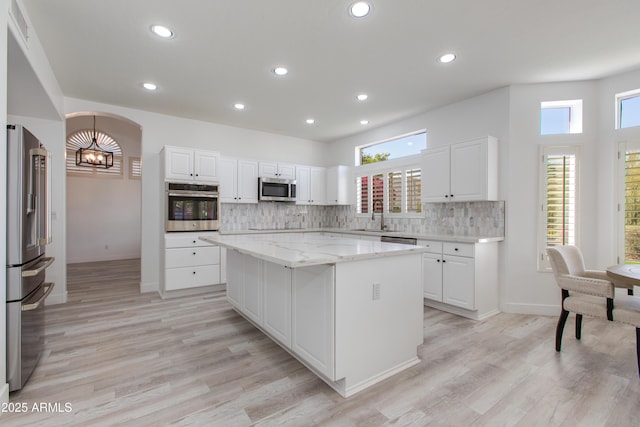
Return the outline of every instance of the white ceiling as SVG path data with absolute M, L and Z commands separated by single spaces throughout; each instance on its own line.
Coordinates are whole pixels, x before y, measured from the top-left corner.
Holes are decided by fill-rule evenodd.
M 348 15 L 349 0 L 23 0 L 25 6 L 65 96 L 322 141 L 333 140 L 511 84 L 595 79 L 640 67 L 640 0 L 544 0 L 528 1 L 502 0 L 371 0 L 372 12 L 367 18 L 355 19 Z M 177 35 L 171 40 L 159 39 L 148 30 L 153 23 L 170 26 Z M 447 66 L 436 61 L 440 54 L 453 51 L 459 58 Z M 270 72 L 277 65 L 285 65 L 291 71 L 284 79 Z M 154 81 L 160 88 L 154 93 L 145 92 L 140 86 L 143 81 Z M 354 98 L 360 92 L 369 93 L 369 100 L 359 103 Z M 247 104 L 244 112 L 232 109 L 235 101 Z M 314 126 L 304 123 L 308 117 L 316 118 Z M 369 119 L 370 125 L 360 125 L 360 119 Z

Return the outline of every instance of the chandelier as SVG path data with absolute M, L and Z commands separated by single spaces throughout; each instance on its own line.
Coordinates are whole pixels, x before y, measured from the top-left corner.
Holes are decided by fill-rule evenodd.
M 76 152 L 76 166 L 103 168 L 107 169 L 113 166 L 113 153 L 109 151 L 102 149 L 98 144 L 96 136 L 96 117 L 94 114 L 93 119 L 93 136 L 91 144 L 85 148 L 79 148 Z

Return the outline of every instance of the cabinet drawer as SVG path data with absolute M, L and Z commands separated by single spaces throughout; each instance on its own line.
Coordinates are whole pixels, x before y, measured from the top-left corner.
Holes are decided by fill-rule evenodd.
M 217 246 L 207 246 L 205 247 L 181 248 L 171 248 L 165 250 L 165 268 L 171 268 L 205 265 L 216 265 L 220 263 L 220 248 Z
M 166 270 L 165 275 L 165 290 L 174 290 L 198 287 L 212 285 L 220 283 L 220 265 L 208 265 L 206 266 L 187 267 L 177 268 L 171 268 Z
M 165 248 L 185 248 L 192 247 L 211 246 L 215 246 L 212 244 L 199 239 L 202 237 L 206 237 L 206 235 L 200 234 L 194 234 L 190 235 L 165 235 Z
M 443 242 L 443 253 L 449 255 L 454 255 L 466 257 L 474 257 L 474 244 L 463 243 Z
M 428 247 L 429 249 L 429 253 L 434 253 L 441 254 L 443 249 L 443 242 L 439 241 L 422 240 L 418 240 L 417 243 L 418 245 Z

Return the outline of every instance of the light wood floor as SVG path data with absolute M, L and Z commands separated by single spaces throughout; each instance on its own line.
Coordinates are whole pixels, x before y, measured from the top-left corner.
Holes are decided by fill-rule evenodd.
M 346 400 L 341 397 L 231 309 L 223 293 L 163 300 L 154 294 L 138 294 L 139 260 L 69 265 L 69 303 L 47 307 L 46 353 L 26 388 L 10 396 L 11 403 L 27 403 L 29 413 L 1 414 L 1 426 L 85 426 L 118 425 L 153 426 L 170 424 L 180 426 L 299 426 L 320 425 L 343 426 L 413 426 L 436 425 L 465 426 L 640 426 L 640 381 L 636 370 L 634 328 L 585 318 L 582 342 L 574 340 L 571 324 L 566 325 L 563 353 L 554 352 L 555 317 L 501 314 L 479 323 L 428 308 L 424 312 L 424 343 L 418 350 L 423 362 Z M 31 411 L 33 404 L 71 404 L 70 413 Z

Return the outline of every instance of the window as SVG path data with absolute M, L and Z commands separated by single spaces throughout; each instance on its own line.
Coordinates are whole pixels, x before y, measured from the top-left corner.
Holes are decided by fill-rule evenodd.
M 142 170 L 142 166 L 141 159 L 138 157 L 129 157 L 129 178 L 132 179 L 141 179 Z
M 389 140 L 372 144 L 356 147 L 356 165 L 362 165 L 420 154 L 420 151 L 426 148 L 426 131 L 419 132 L 406 135 Z
M 622 93 L 616 95 L 616 128 L 619 129 L 640 126 L 640 89 Z
M 365 215 L 372 212 L 377 213 L 384 212 L 385 214 L 410 216 L 422 213 L 421 196 L 421 170 L 419 164 L 419 156 L 413 156 L 406 159 L 392 160 L 379 164 L 377 163 L 356 167 L 356 194 L 357 198 L 356 205 L 357 213 Z
M 619 172 L 621 188 L 620 195 L 618 202 L 619 220 L 619 235 L 618 262 L 631 263 L 640 263 L 640 143 L 621 143 L 619 149 Z
M 93 130 L 89 129 L 76 131 L 67 138 L 66 147 L 66 167 L 67 175 L 74 176 L 85 176 L 94 177 L 98 176 L 111 177 L 122 177 L 123 171 L 123 160 L 121 147 L 114 139 L 105 133 L 97 130 L 96 137 L 97 142 L 102 149 L 113 152 L 114 156 L 113 166 L 108 169 L 81 166 L 77 166 L 75 158 L 76 152 L 79 148 L 86 147 L 91 144 L 93 137 Z
M 582 133 L 582 100 L 568 100 L 564 101 L 549 101 L 541 103 L 540 118 L 540 135 L 563 134 L 569 134 Z
M 578 241 L 577 213 L 578 199 L 578 147 L 542 147 L 540 173 L 540 214 L 538 243 L 539 261 L 538 270 L 551 270 L 546 252 L 546 247 L 567 244 L 576 245 Z

